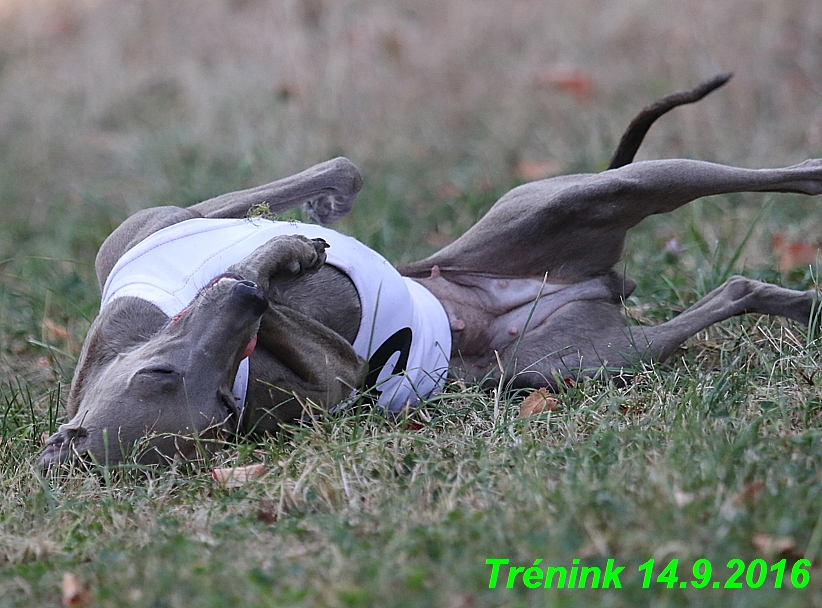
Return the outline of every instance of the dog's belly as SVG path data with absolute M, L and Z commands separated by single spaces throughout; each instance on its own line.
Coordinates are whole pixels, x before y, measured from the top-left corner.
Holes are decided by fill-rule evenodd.
M 499 313 L 495 316 L 488 329 L 486 352 L 504 350 L 521 335 L 544 325 L 554 313 L 567 304 L 587 300 L 613 300 L 613 290 L 598 277 L 581 282 L 569 284 L 551 284 L 532 279 L 524 279 L 509 281 L 490 281 L 487 289 L 499 305 Z
M 507 366 L 521 346 L 533 341 L 525 338 L 549 329 L 556 314 L 566 306 L 584 301 L 603 302 L 614 305 L 634 288 L 633 282 L 614 273 L 574 283 L 549 282 L 538 279 L 501 279 L 473 275 L 448 278 L 434 274 L 431 278 L 419 280 L 439 298 L 446 310 L 451 324 L 453 345 L 450 364 L 453 373 L 467 381 L 494 384 L 498 378 L 501 364 Z
M 556 283 L 533 278 L 525 279 L 505 279 L 464 275 L 454 279 L 447 278 L 443 275 L 419 280 L 435 294 L 445 307 L 451 325 L 453 340 L 452 359 L 468 359 L 476 357 L 483 361 L 493 360 L 493 353 L 504 351 L 525 333 L 532 331 L 548 323 L 552 315 L 569 303 L 584 300 L 598 300 L 617 301 L 620 295 L 614 274 L 573 283 Z

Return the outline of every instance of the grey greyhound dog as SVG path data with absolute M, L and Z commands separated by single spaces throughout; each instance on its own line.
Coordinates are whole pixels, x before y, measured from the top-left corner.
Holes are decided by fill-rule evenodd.
M 259 188 L 228 194 L 187 208 L 165 207 L 144 210 L 127 219 L 101 246 L 95 265 L 104 300 L 86 338 L 68 397 L 69 421 L 48 439 L 39 463 L 46 467 L 80 454 L 113 464 L 140 450 L 140 461 L 157 462 L 177 454 L 189 457 L 223 430 L 265 433 L 284 422 L 345 406 L 357 389 L 389 411 L 413 405 L 441 388 L 446 371 L 467 381 L 495 385 L 501 381 L 515 387 L 544 387 L 584 375 L 629 373 L 644 362 L 666 360 L 688 337 L 714 323 L 742 313 L 778 314 L 808 325 L 818 300 L 816 291 L 795 291 L 735 276 L 670 321 L 651 328 L 627 324 L 622 303 L 636 285 L 616 271 L 627 230 L 649 215 L 666 213 L 700 197 L 737 191 L 822 194 L 822 158 L 785 168 L 750 170 L 691 160 L 632 161 L 639 144 L 655 119 L 674 107 L 700 99 L 731 78 L 723 74 L 689 91 L 667 96 L 644 109 L 629 126 L 606 172 L 563 176 L 521 185 L 503 196 L 481 220 L 457 240 L 428 258 L 394 270 L 383 258 L 357 242 L 321 226 L 247 218 L 250 208 L 264 202 L 274 214 L 302 204 L 312 219 L 327 224 L 347 213 L 362 183 L 357 167 L 341 157 Z

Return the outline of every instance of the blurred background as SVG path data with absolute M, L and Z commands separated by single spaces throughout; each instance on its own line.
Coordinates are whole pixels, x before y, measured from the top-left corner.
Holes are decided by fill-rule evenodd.
M 221 193 L 271 181 L 336 155 L 346 155 L 362 169 L 366 183 L 354 214 L 339 224 L 398 263 L 424 254 L 460 235 L 508 186 L 565 172 L 603 170 L 623 129 L 640 108 L 665 93 L 690 87 L 719 72 L 736 72 L 731 83 L 699 104 L 674 111 L 651 130 L 639 158 L 692 157 L 749 167 L 782 166 L 822 154 L 822 3 L 817 0 L 429 0 L 0 0 L 0 312 L 5 323 L 1 339 L 31 344 L 31 317 L 52 318 L 56 293 L 67 294 L 85 321 L 96 307 L 91 267 L 96 249 L 109 231 L 137 209 L 160 204 L 188 205 Z M 744 238 L 747 263 L 763 267 L 779 264 L 773 238 L 814 247 L 820 236 L 819 201 L 802 199 L 761 221 L 762 196 L 734 198 L 713 215 L 701 206 L 685 213 L 707 255 L 714 241 L 729 240 L 732 251 Z M 684 223 L 675 217 L 651 224 L 649 241 L 637 236 L 636 247 L 677 254 L 688 240 L 677 232 Z M 23 298 L 23 283 L 45 277 L 51 282 L 46 294 Z M 58 327 L 71 323 L 78 311 L 68 306 Z
M 544 174 L 601 168 L 630 117 L 650 100 L 727 70 L 737 74 L 728 87 L 700 105 L 677 111 L 652 130 L 641 157 L 686 156 L 750 166 L 784 165 L 819 153 L 822 146 L 822 4 L 816 0 L 573 0 L 419 0 L 404 2 L 397 0 L 0 0 L 0 176 L 3 212 L 34 230 L 50 230 L 56 205 L 71 215 L 92 204 L 124 215 L 157 203 L 188 204 L 229 189 L 263 183 L 341 153 L 353 159 L 373 182 L 385 171 L 399 175 L 398 189 L 410 186 L 443 194 L 517 176 L 528 179 Z

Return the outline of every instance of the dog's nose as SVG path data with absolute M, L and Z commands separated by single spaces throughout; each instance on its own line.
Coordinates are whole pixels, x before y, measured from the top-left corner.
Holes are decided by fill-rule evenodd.
M 267 307 L 268 302 L 264 294 L 254 282 L 246 280 L 241 280 L 236 283 L 232 290 L 232 298 L 237 299 L 246 304 L 250 305 L 254 310 L 255 314 L 262 314 Z
M 64 462 L 70 457 L 73 452 L 78 450 L 76 442 L 88 436 L 87 430 L 81 426 L 74 427 L 64 424 L 59 427 L 58 432 L 54 434 L 46 440 L 45 448 L 38 460 L 41 469 L 46 470 L 51 466 Z

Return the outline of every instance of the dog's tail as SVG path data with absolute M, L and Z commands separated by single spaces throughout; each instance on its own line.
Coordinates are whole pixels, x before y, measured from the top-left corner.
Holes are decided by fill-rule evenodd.
M 648 130 L 657 119 L 676 107 L 697 102 L 713 91 L 727 83 L 732 77 L 733 73 L 726 73 L 717 75 L 694 88 L 689 90 L 673 93 L 662 98 L 645 107 L 632 121 L 624 133 L 608 165 L 608 169 L 615 169 L 631 163 Z

